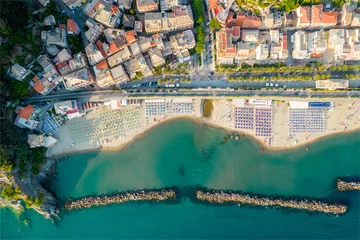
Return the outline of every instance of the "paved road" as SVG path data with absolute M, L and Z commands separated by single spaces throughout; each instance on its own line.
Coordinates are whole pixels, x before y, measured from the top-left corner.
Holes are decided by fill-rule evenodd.
M 266 90 L 259 90 L 243 91 L 245 90 L 234 91 L 223 89 L 208 89 L 203 91 L 181 90 L 162 91 L 154 92 L 147 91 L 132 93 L 128 93 L 117 91 L 106 90 L 104 91 L 82 92 L 78 92 L 63 94 L 43 96 L 27 98 L 23 100 L 24 104 L 47 101 L 55 101 L 73 99 L 82 99 L 86 98 L 94 101 L 99 100 L 105 101 L 107 100 L 126 97 L 182 97 L 214 97 L 237 96 L 251 96 L 255 97 L 260 96 L 264 97 L 268 96 L 289 97 L 337 97 L 360 97 L 360 91 L 342 92 L 322 92 L 300 91 L 292 91 L 274 90 L 270 91 Z
M 193 78 L 192 83 L 184 83 L 176 82 L 180 84 L 180 87 L 187 88 L 204 88 L 211 87 L 226 88 L 230 87 L 231 88 L 252 87 L 266 87 L 266 83 L 279 84 L 280 88 L 286 85 L 287 88 L 315 88 L 315 81 L 264 81 L 258 82 L 252 81 L 228 82 L 225 78 L 213 79 L 212 78 L 216 78 L 219 76 L 210 76 L 211 78 L 210 80 L 202 80 L 208 77 L 198 78 Z M 151 82 L 156 82 L 160 77 L 151 77 L 146 79 L 125 83 L 121 88 L 130 89 L 140 87 L 141 84 Z M 349 80 L 349 88 L 356 88 L 360 86 L 360 80 Z M 180 79 L 188 76 L 171 76 L 171 78 L 176 79 Z M 152 87 L 158 87 L 157 85 Z
M 53 0 L 53 1 L 57 6 L 57 7 L 60 12 L 65 11 L 63 14 L 67 15 L 70 18 L 74 19 L 74 20 L 77 24 L 81 30 L 82 37 L 84 44 L 85 45 L 86 45 L 83 28 L 84 30 L 84 23 L 80 18 L 80 17 L 83 13 L 82 9 L 84 5 L 81 7 L 76 11 L 72 12 L 62 0 Z

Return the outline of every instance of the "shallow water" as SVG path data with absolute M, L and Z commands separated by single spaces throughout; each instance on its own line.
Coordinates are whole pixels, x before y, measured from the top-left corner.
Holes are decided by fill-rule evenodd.
M 349 212 L 340 217 L 275 209 L 240 207 L 233 205 L 219 206 L 192 202 L 187 194 L 183 194 L 181 200 L 173 204 L 128 203 L 64 213 L 57 227 L 30 209 L 23 215 L 30 219 L 32 228 L 27 227 L 18 221 L 12 213 L 7 210 L 1 209 L 1 233 L 3 238 L 158 238 L 265 238 L 269 239 L 310 238 L 335 239 L 343 238 L 359 239 L 360 211 L 359 192 L 340 193 L 335 190 L 335 181 L 337 177 L 360 176 L 359 132 L 327 138 L 311 145 L 308 153 L 304 148 L 282 152 L 268 152 L 260 153 L 260 147 L 253 141 L 243 138 L 238 141 L 230 140 L 222 144 L 222 138 L 227 135 L 225 131 L 198 124 L 187 120 L 177 120 L 157 127 L 121 152 L 110 152 L 78 154 L 58 163 L 57 178 L 52 188 L 60 199 L 109 193 L 116 191 L 177 186 L 182 188 L 200 186 L 217 189 L 231 189 L 264 194 L 292 195 L 319 198 L 331 201 L 341 201 L 349 204 Z

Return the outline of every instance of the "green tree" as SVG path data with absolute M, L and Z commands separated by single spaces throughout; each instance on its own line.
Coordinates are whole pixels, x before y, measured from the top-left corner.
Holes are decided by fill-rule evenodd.
M 194 12 L 195 18 L 195 22 L 200 25 L 203 23 L 204 23 L 205 14 L 204 12 L 204 8 L 202 2 L 202 0 L 194 0 L 192 5 Z
M 11 96 L 13 100 L 17 100 L 27 96 L 29 95 L 29 86 L 27 82 L 23 82 L 15 80 L 14 80 L 12 81 L 11 82 Z
M 15 199 L 17 194 L 16 193 L 12 187 L 10 186 L 6 186 L 2 189 L 1 196 L 4 197 L 6 199 Z
M 36 208 L 37 207 L 41 206 L 41 204 L 42 204 L 45 197 L 44 193 L 41 191 L 37 193 L 37 196 L 33 204 Z
M 222 27 L 220 23 L 214 18 L 212 18 L 209 25 L 210 27 L 213 31 L 220 30 Z
M 196 28 L 196 43 L 195 50 L 199 55 L 203 52 L 205 51 L 205 33 L 203 27 L 199 26 L 197 27 Z

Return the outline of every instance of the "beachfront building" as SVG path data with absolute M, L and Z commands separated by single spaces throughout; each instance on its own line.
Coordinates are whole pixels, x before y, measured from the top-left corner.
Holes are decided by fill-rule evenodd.
M 63 80 L 65 88 L 70 91 L 75 90 L 86 87 L 94 83 L 94 81 L 92 73 L 91 73 L 89 68 L 85 67 L 85 68 L 80 69 L 67 74 L 63 76 L 64 82 Z
M 126 82 L 130 80 L 124 69 L 122 65 L 118 65 L 117 67 L 110 69 L 112 76 L 116 84 L 121 84 Z
M 165 65 L 165 59 L 162 53 L 159 48 L 153 48 L 149 50 L 149 54 L 153 67 L 158 67 L 164 65 Z
M 337 79 L 331 79 L 329 80 L 317 80 L 316 83 L 316 88 L 319 89 L 334 90 L 343 89 L 347 89 L 349 86 L 349 80 Z
M 222 28 L 220 31 L 216 32 L 216 40 L 217 60 L 217 64 L 232 64 L 234 63 L 234 59 L 236 55 L 237 50 L 236 49 L 236 45 L 232 42 L 238 40 L 240 36 L 240 28 L 238 27 L 233 27 L 231 28 Z
M 131 79 L 138 78 L 143 78 L 147 77 L 152 76 L 152 73 L 144 57 L 140 54 L 135 57 L 124 63 L 124 68 L 125 66 L 126 71 Z
M 112 86 L 116 84 L 111 74 L 111 72 L 108 65 L 106 60 L 102 60 L 102 61 L 96 64 L 93 68 L 94 73 L 96 78 L 97 85 L 101 88 L 106 88 Z
M 47 136 L 43 134 L 29 134 L 28 137 L 28 143 L 30 147 L 30 148 L 34 148 L 43 147 L 48 148 L 52 146 L 56 143 L 57 143 L 57 139 L 54 138 L 50 136 Z
M 14 122 L 15 125 L 21 128 L 35 129 L 38 127 L 39 123 L 39 122 L 35 120 L 36 114 L 35 108 L 31 105 L 29 105 L 25 107 L 18 107 L 16 111 L 17 112 L 17 116 Z
M 78 102 L 75 100 L 70 100 L 66 101 L 60 102 L 54 104 L 54 109 L 56 114 L 64 116 L 67 116 L 67 119 L 70 120 L 80 116 L 81 115 L 79 109 Z

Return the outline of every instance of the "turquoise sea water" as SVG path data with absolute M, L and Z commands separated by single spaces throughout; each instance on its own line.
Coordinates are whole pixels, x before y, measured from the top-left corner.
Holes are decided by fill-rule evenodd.
M 10 210 L 1 209 L 1 239 L 57 239 L 64 238 L 81 239 L 138 238 L 155 239 L 186 238 L 288 239 L 360 239 L 360 194 L 356 192 L 339 193 L 335 189 L 335 181 L 337 177 L 360 176 L 360 136 L 359 132 L 331 137 L 310 145 L 310 151 L 306 152 L 304 148 L 289 151 L 260 153 L 260 147 L 254 142 L 246 138 L 221 143 L 222 138 L 227 135 L 225 131 L 198 124 L 187 120 L 177 120 L 157 127 L 121 152 L 102 152 L 73 155 L 68 159 L 58 163 L 57 178 L 52 185 L 54 191 L 60 199 L 93 195 L 136 189 L 169 187 L 176 186 L 180 188 L 181 199 L 173 203 L 128 203 L 71 212 L 62 212 L 61 220 L 55 225 L 30 209 L 23 216 L 31 220 L 31 227 L 24 226 Z M 189 197 L 192 188 L 198 186 L 219 189 L 231 189 L 257 193 L 320 198 L 329 201 L 339 201 L 349 204 L 349 213 L 339 217 L 322 214 L 313 214 L 276 209 L 254 208 L 232 205 L 212 205 L 195 202 Z

